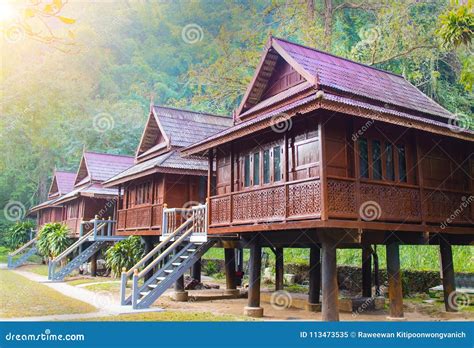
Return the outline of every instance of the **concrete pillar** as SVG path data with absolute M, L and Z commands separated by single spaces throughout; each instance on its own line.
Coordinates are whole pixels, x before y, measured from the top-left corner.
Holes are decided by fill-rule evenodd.
M 403 301 L 402 284 L 400 270 L 399 242 L 392 242 L 386 245 L 387 271 L 389 287 L 389 319 L 399 320 L 404 318 L 403 309 Z
M 337 269 L 337 261 L 336 246 L 335 242 L 323 242 L 322 245 L 322 321 L 339 321 L 338 294 Z
M 260 290 L 261 268 L 261 259 L 262 249 L 258 241 L 255 241 L 250 250 L 249 269 L 249 278 L 248 301 L 248 306 L 244 308 L 244 315 L 252 317 L 263 317 L 263 309 L 260 305 Z

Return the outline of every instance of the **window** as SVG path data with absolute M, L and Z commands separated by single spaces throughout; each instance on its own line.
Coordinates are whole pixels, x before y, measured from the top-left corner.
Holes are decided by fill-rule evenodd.
M 253 158 L 253 185 L 259 185 L 260 183 L 260 153 L 256 152 L 258 153 L 254 153 Z
M 275 146 L 273 149 L 273 153 L 274 177 L 274 181 L 276 182 L 281 180 L 281 158 L 280 154 L 281 148 L 280 146 Z
M 406 159 L 405 146 L 403 145 L 397 145 L 398 153 L 398 157 L 399 181 L 402 182 L 407 182 L 406 163 Z
M 360 169 L 360 177 L 364 178 L 368 178 L 369 176 L 368 163 L 368 144 L 366 139 L 360 137 L 359 142 L 359 149 Z
M 263 155 L 263 183 L 266 184 L 270 183 L 270 169 L 270 150 L 264 150 Z
M 250 185 L 250 156 L 248 155 L 247 154 L 244 158 L 244 185 L 245 187 L 249 187 Z
M 381 150 L 380 141 L 378 140 L 373 140 L 372 143 L 372 167 L 373 173 L 372 178 L 377 180 L 381 180 L 382 178 L 382 167 Z
M 386 170 L 386 179 L 391 181 L 395 180 L 394 167 L 394 163 L 393 148 L 392 144 L 388 143 L 385 143 L 385 150 Z
M 316 141 L 312 141 L 297 145 L 295 145 L 297 158 L 296 162 L 296 166 L 302 166 L 318 162 L 318 144 L 317 139 Z

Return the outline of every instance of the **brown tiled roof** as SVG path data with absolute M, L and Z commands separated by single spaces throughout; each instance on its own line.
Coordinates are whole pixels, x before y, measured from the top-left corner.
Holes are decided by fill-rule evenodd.
M 318 85 L 328 87 L 351 94 L 361 96 L 421 112 L 446 118 L 451 118 L 452 114 L 420 91 L 401 76 L 324 52 L 277 38 L 273 38 L 273 42 L 280 46 L 298 64 L 315 78 Z
M 74 185 L 74 181 L 76 173 L 74 172 L 60 171 L 56 171 L 55 174 L 56 182 L 58 186 L 58 190 L 60 194 L 65 194 L 69 192 L 73 189 Z
M 178 149 L 173 149 L 171 151 L 148 160 L 136 164 L 132 167 L 115 176 L 104 183 L 107 188 L 130 180 L 134 178 L 140 177 L 159 172 L 174 173 L 192 172 L 197 175 L 200 174 L 206 174 L 208 165 L 207 159 L 196 157 L 182 158 L 179 153 Z
M 81 168 L 76 179 L 76 186 L 83 184 L 85 179 L 89 179 L 89 181 L 104 181 L 121 172 L 128 168 L 134 164 L 134 158 L 130 156 L 108 154 L 85 151 L 83 155 L 83 159 L 87 171 L 84 175 L 80 176 Z
M 80 196 L 99 198 L 110 199 L 115 198 L 118 194 L 117 189 L 106 188 L 100 183 L 90 183 L 80 187 L 76 187 L 74 190 L 63 196 L 54 201 L 52 205 L 56 206 L 68 201 L 73 200 Z
M 169 138 L 172 146 L 184 147 L 190 145 L 222 130 L 232 125 L 232 118 L 228 117 L 209 114 L 155 105 L 153 108 L 164 131 Z

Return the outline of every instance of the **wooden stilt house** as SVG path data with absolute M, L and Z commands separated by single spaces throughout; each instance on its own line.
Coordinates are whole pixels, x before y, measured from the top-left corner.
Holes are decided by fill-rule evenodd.
M 311 249 L 309 308 L 316 308 L 320 303 L 319 291 L 322 286 L 322 312 L 324 320 L 338 320 L 338 292 L 336 262 L 336 248 L 362 248 L 363 296 L 372 297 L 371 266 L 372 245 L 386 244 L 389 287 L 390 317 L 403 317 L 399 251 L 399 244 L 440 244 L 444 286 L 447 310 L 451 310 L 447 298 L 455 289 L 451 245 L 474 244 L 474 131 L 456 126 L 456 117 L 421 92 L 401 76 L 284 40 L 271 37 L 266 45 L 262 59 L 240 105 L 234 115 L 234 125 L 183 150 L 184 155 L 209 157 L 209 176 L 208 237 L 216 239 L 235 236 L 235 246 L 251 248 L 247 315 L 262 316 L 263 310 L 260 306 L 260 279 L 261 247 L 270 246 L 281 256 L 283 247 L 302 247 Z M 277 277 L 282 275 L 282 262 L 278 262 Z
M 114 186 L 119 188 L 120 198 L 117 215 L 117 235 L 160 235 L 164 204 L 177 208 L 188 208 L 194 205 L 205 202 L 207 191 L 207 159 L 196 157 L 184 159 L 179 155 L 179 150 L 222 130 L 230 126 L 232 122 L 231 118 L 154 105 L 150 107 L 149 117 L 138 147 L 135 158 L 135 165 L 110 179 L 105 183 L 105 187 L 109 188 Z
M 53 205 L 63 207 L 61 221 L 69 227 L 71 232 L 71 237 L 78 237 L 80 233 L 81 222 L 93 219 L 96 215 L 103 219 L 114 218 L 115 207 L 118 198 L 116 190 L 104 187 L 103 182 L 133 165 L 133 157 L 129 156 L 117 155 L 84 151 L 77 174 L 75 176 L 73 189 L 70 192 L 56 200 Z
M 60 205 L 53 205 L 57 200 L 72 191 L 76 174 L 73 172 L 61 171 L 55 170 L 49 191 L 47 200 L 31 208 L 28 215 L 36 214 L 38 229 L 46 223 L 55 222 L 62 222 L 63 207 Z

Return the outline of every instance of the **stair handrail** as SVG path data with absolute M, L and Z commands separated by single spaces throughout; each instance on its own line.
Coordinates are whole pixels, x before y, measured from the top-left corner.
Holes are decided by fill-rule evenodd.
M 183 240 L 193 233 L 194 228 L 193 226 L 187 230 L 162 253 L 141 271 L 138 275 L 138 279 L 140 279 L 150 271 L 158 263 L 164 259 L 164 257 L 168 256 L 177 246 L 181 244 Z
M 188 219 L 176 229 L 173 233 L 169 235 L 154 248 L 137 263 L 126 272 L 126 274 L 127 278 L 131 276 L 133 274 L 134 270 L 139 268 L 165 246 L 166 246 L 168 242 L 182 232 L 192 221 Z
M 93 235 L 94 231 L 92 230 L 90 231 L 81 237 L 75 242 L 60 254 L 51 260 L 52 262 L 56 262 L 60 260 L 69 254 L 73 251 L 79 246 L 92 235 Z
M 37 241 L 38 237 L 35 237 L 23 245 L 19 248 L 12 252 L 7 255 L 12 257 L 18 254 L 33 244 Z

